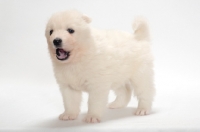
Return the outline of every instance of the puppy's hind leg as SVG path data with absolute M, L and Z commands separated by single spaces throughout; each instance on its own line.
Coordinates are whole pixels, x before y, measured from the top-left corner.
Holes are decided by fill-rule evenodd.
M 134 93 L 137 97 L 138 101 L 138 107 L 136 111 L 135 110 L 135 115 L 145 115 L 149 114 L 149 113 L 151 109 L 152 104 L 155 92 L 153 80 L 153 70 L 152 68 L 147 66 L 147 67 L 140 71 L 139 71 L 135 74 L 134 75 L 132 79 L 134 88 Z
M 126 107 L 129 102 L 131 98 L 132 92 L 132 90 L 128 84 L 123 87 L 120 87 L 116 89 L 114 89 L 115 95 L 116 93 L 116 98 L 113 102 L 109 104 L 109 108 L 112 109 L 120 108 L 125 107 Z

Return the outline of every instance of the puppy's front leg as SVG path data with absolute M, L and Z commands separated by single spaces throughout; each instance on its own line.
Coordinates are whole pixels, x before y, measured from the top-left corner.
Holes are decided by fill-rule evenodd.
M 89 92 L 88 108 L 88 112 L 85 118 L 84 119 L 85 122 L 90 123 L 95 123 L 100 122 L 102 115 L 106 107 L 107 103 L 109 90 L 105 90 L 104 88 L 104 90 L 100 89 L 101 90 L 93 90 Z
M 65 87 L 61 86 L 60 88 L 62 95 L 65 109 L 64 113 L 59 116 L 59 119 L 62 120 L 73 120 L 77 118 L 80 111 L 81 95 L 81 91 L 77 91 L 69 88 L 70 87 Z

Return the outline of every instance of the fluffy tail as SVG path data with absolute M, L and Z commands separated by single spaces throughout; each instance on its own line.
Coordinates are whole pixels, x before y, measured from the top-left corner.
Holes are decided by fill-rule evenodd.
M 133 25 L 133 27 L 135 39 L 139 41 L 144 40 L 150 40 L 149 29 L 147 22 L 144 18 L 140 17 L 137 17 L 134 22 Z

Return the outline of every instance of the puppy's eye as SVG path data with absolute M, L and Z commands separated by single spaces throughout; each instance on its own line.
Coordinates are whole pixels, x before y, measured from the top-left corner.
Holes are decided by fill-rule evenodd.
M 53 32 L 53 30 L 50 30 L 50 36 Z
M 66 30 L 71 34 L 73 34 L 75 31 L 73 29 L 70 28 Z

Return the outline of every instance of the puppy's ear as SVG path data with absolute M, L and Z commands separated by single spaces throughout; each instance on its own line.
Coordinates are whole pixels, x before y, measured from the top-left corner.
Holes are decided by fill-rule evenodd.
M 91 23 L 92 19 L 91 21 L 91 17 L 90 19 L 87 15 L 83 15 L 82 17 L 85 22 L 90 23 Z

